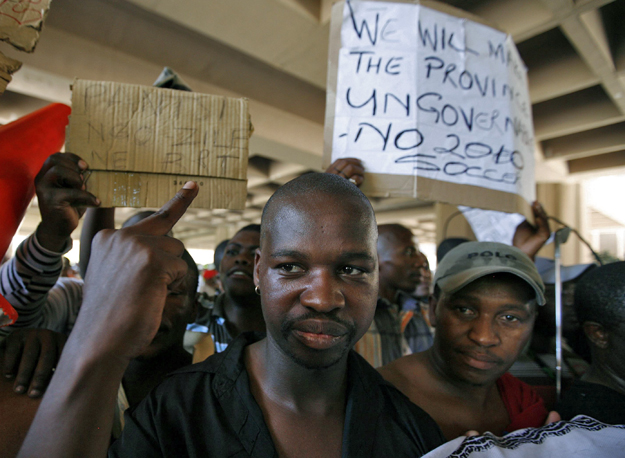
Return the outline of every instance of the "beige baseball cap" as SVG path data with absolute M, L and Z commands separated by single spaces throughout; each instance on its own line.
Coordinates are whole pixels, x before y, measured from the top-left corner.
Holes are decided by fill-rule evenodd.
M 487 275 L 497 273 L 511 273 L 525 281 L 535 290 L 537 303 L 541 305 L 545 305 L 544 285 L 536 267 L 529 257 L 517 248 L 496 242 L 468 242 L 460 245 L 448 252 L 437 267 L 434 282 L 445 294 L 452 294 L 476 280 Z

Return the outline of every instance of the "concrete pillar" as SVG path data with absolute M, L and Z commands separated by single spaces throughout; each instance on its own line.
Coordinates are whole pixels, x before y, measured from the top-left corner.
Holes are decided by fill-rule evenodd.
M 589 239 L 588 226 L 588 215 L 583 188 L 580 184 L 556 183 L 538 183 L 537 188 L 537 198 L 543 205 L 548 215 L 554 216 L 571 227 L 576 229 L 584 238 Z M 562 261 L 564 265 L 577 264 L 587 262 L 591 262 L 592 256 L 588 249 L 575 234 L 571 233 L 569 238 L 562 248 Z M 552 243 L 539 252 L 539 256 L 553 258 L 554 248 Z M 554 231 L 561 226 L 551 220 L 551 227 Z

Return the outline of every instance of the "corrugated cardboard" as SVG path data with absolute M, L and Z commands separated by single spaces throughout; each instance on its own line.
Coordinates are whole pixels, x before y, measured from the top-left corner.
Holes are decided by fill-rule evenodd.
M 520 214 L 531 217 L 531 207 L 520 195 L 470 185 L 447 182 L 411 175 L 377 174 L 365 173 L 365 180 L 361 188 L 364 193 L 373 197 L 412 197 L 427 201 L 437 201 Z M 334 132 L 339 53 L 341 46 L 341 29 L 345 0 L 333 4 L 330 37 L 325 125 L 324 136 L 324 146 L 323 167 L 327 168 L 332 161 L 332 148 Z M 448 5 L 434 1 L 421 0 L 378 0 L 396 3 L 407 3 L 418 4 L 456 17 L 465 18 L 492 28 L 497 28 L 483 19 Z
M 6 56 L 0 52 L 0 96 L 4 92 L 8 84 L 12 79 L 11 75 L 22 67 L 22 62 L 13 59 Z
M 158 207 L 166 203 L 187 180 L 197 181 L 201 191 L 191 206 L 198 208 L 244 209 L 247 193 L 247 180 L 248 142 L 252 131 L 247 100 L 119 83 L 75 80 L 72 90 L 72 111 L 68 127 L 66 150 L 79 155 L 89 164 L 90 174 L 87 180 L 87 190 L 95 194 L 102 202 L 102 206 Z
M 16 48 L 26 52 L 33 52 L 37 43 L 45 18 L 50 7 L 51 0 L 23 1 L 25 0 L 2 0 L 0 3 L 0 40 L 8 42 Z

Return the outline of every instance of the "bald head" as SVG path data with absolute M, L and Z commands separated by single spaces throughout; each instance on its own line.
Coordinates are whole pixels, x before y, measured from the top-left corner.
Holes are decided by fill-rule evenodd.
M 400 224 L 387 224 L 378 226 L 379 234 L 377 248 L 380 272 L 380 297 L 392 302 L 396 300 L 397 291 L 403 291 L 409 293 L 413 292 L 422 281 L 423 267 L 425 263 L 424 258 L 416 247 L 412 231 Z
M 378 254 L 380 258 L 386 257 L 390 251 L 394 249 L 399 243 L 403 243 L 408 240 L 412 240 L 414 234 L 407 228 L 399 224 L 385 224 L 378 226 Z
M 325 173 L 309 173 L 290 181 L 278 189 L 272 196 L 264 207 L 261 223 L 261 243 L 276 224 L 280 224 L 282 217 L 278 216 L 279 211 L 288 207 L 298 208 L 307 203 L 323 201 L 328 207 L 341 207 L 352 222 L 356 222 L 366 228 L 375 227 L 375 217 L 373 209 L 367 197 L 353 184 L 347 180 L 336 175 Z M 377 236 L 377 230 L 373 230 L 373 236 Z

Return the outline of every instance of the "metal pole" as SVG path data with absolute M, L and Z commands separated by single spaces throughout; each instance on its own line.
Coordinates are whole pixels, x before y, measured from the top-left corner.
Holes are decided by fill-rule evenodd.
M 554 256 L 555 260 L 555 304 L 556 346 L 555 351 L 556 361 L 556 386 L 557 400 L 560 401 L 561 391 L 562 369 L 562 293 L 561 270 L 561 258 L 559 237 L 557 235 L 554 240 L 555 244 L 555 252 Z
M 557 400 L 560 400 L 562 385 L 562 290 L 561 267 L 561 252 L 560 247 L 567 241 L 571 231 L 572 230 L 568 227 L 557 230 L 554 238 L 555 250 L 554 256 L 555 262 L 555 312 L 556 334 L 556 388 Z

